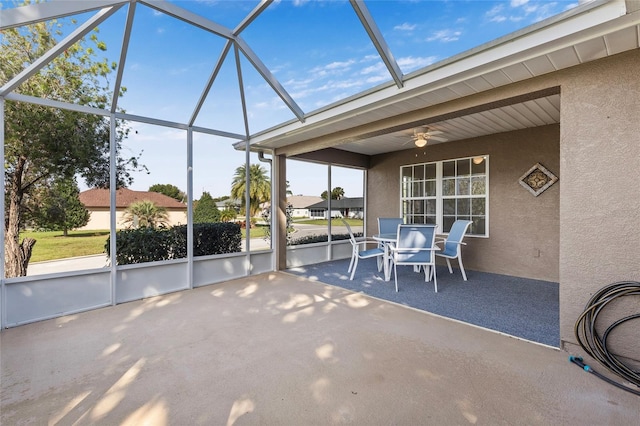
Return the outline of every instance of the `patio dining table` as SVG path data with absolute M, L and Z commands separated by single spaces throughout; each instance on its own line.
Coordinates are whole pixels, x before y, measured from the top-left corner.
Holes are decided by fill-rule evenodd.
M 383 246 L 384 250 L 383 262 L 384 280 L 390 282 L 391 272 L 392 259 L 390 247 L 396 243 L 397 239 L 397 233 L 383 233 L 381 234 L 376 234 L 372 236 L 373 239 L 380 242 Z M 442 241 L 436 241 L 435 243 L 438 248 L 437 244 Z

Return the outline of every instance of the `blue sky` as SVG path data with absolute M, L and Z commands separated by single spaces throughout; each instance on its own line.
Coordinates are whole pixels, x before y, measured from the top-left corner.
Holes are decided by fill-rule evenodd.
M 304 112 L 309 112 L 381 84 L 391 79 L 348 1 L 275 1 L 240 35 L 280 82 Z M 439 1 L 374 1 L 366 4 L 402 71 L 406 74 L 505 35 L 576 6 L 578 1 L 477 0 Z M 129 113 L 179 122 L 186 122 L 194 111 L 194 107 L 221 52 L 223 40 L 138 3 L 123 79 L 127 92 L 118 104 Z M 133 189 L 146 190 L 153 183 L 172 183 L 186 191 L 186 173 L 185 132 L 154 126 L 132 123 L 133 132 L 125 144 L 132 155 L 142 152 L 142 161 L 150 170 L 150 174 L 137 174 Z M 233 172 L 244 160 L 244 154 L 231 149 L 232 140 L 197 134 L 194 141 L 194 197 L 198 198 L 204 189 L 214 196 L 228 195 Z M 236 133 L 244 133 L 233 51 L 231 51 L 194 124 Z M 254 133 L 293 118 L 293 114 L 243 57 L 241 61 L 250 132 Z M 229 0 L 192 0 L 171 2 L 229 28 L 235 27 L 258 2 Z M 292 164 L 289 169 L 291 188 L 295 194 L 318 195 L 326 188 L 327 181 L 318 165 Z M 99 36 L 108 46 L 106 54 L 110 61 L 118 61 L 126 12 L 124 8 L 101 25 Z M 361 183 L 353 184 L 354 173 L 336 170 L 333 175 L 334 185 L 345 188 L 347 196 L 362 196 Z M 85 14 L 77 17 L 80 22 L 93 14 Z M 3 8 L 12 2 L 2 1 Z

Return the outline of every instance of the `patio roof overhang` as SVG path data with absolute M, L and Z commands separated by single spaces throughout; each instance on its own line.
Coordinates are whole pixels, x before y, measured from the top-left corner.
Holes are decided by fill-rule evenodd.
M 320 158 L 323 150 L 338 149 L 345 155 L 352 155 L 354 165 L 366 164 L 366 159 L 356 159 L 358 154 L 368 156 L 410 148 L 405 144 L 413 127 L 426 125 L 442 132 L 449 142 L 462 139 L 560 122 L 560 87 L 548 87 L 531 92 L 524 84 L 519 96 L 500 97 L 499 89 L 540 76 L 640 47 L 640 6 L 624 1 L 596 1 L 584 5 L 406 76 L 400 88 L 392 82 L 306 115 L 304 121 L 292 121 L 252 136 L 250 140 L 252 150 L 273 150 L 278 155 L 303 158 Z M 460 107 L 459 100 L 472 99 L 471 106 Z M 495 97 L 482 96 L 489 91 L 497 93 Z

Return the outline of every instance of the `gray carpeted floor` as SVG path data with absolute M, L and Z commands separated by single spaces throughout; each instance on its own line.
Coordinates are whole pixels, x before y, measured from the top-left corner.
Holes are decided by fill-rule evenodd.
M 558 283 L 473 271 L 467 271 L 468 282 L 463 281 L 459 271 L 454 268 L 454 274 L 450 274 L 445 266 L 437 266 L 438 293 L 434 292 L 433 282 L 424 282 L 424 273 L 416 273 L 408 266 L 398 267 L 399 292 L 395 291 L 393 273 L 389 282 L 384 281 L 382 272 L 377 271 L 375 260 L 371 259 L 360 261 L 353 282 L 347 273 L 349 259 L 344 259 L 288 269 L 287 272 L 408 306 L 554 347 L 558 347 L 560 343 L 559 332 L 559 294 Z

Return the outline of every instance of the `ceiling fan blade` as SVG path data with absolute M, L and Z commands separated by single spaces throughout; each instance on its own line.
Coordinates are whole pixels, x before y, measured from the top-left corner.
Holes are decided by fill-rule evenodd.
M 439 141 L 440 142 L 445 142 L 449 140 L 446 138 L 435 136 L 430 135 L 429 138 L 429 140 Z
M 425 133 L 430 136 L 434 135 L 438 135 L 443 134 L 443 131 L 437 130 L 430 130 Z

